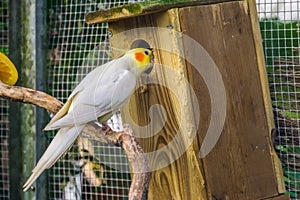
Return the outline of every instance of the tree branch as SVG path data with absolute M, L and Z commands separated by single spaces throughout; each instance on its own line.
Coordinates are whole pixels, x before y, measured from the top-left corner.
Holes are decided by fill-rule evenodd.
M 63 105 L 64 104 L 55 98 L 43 92 L 27 88 L 17 86 L 13 86 L 7 85 L 3 83 L 0 80 L 0 97 L 16 101 L 20 101 L 20 102 L 32 104 L 46 109 L 53 113 L 57 113 Z
M 95 140 L 100 142 L 111 143 L 118 146 L 121 146 L 127 154 L 129 162 L 131 165 L 134 173 L 129 193 L 129 200 L 137 200 L 141 199 L 146 200 L 148 195 L 148 191 L 149 183 L 151 178 L 151 174 L 150 169 L 148 165 L 148 161 L 144 154 L 143 150 L 134 136 L 133 132 L 127 125 L 123 132 L 111 132 L 106 136 L 104 136 L 103 131 L 101 131 L 95 123 L 88 123 L 83 131 L 83 132 L 88 135 Z M 51 96 L 43 92 L 27 88 L 15 86 L 10 86 L 5 84 L 0 81 L 0 97 L 12 100 L 35 105 L 46 109 L 54 114 L 58 112 L 63 105 L 63 103 Z

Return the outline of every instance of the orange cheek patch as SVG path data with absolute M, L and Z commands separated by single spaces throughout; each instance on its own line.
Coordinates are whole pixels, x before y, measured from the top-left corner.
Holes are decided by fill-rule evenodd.
M 140 52 L 136 52 L 138 53 L 135 53 L 135 59 L 139 61 L 140 62 L 142 62 L 143 61 L 145 57 L 144 53 Z

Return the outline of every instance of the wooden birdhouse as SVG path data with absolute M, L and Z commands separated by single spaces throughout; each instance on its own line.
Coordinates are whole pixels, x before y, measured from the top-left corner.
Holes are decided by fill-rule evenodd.
M 154 49 L 154 66 L 151 72 L 140 79 L 139 86 L 122 112 L 124 122 L 131 124 L 144 150 L 147 154 L 153 172 L 149 192 L 149 199 L 289 199 L 284 194 L 285 190 L 280 162 L 274 150 L 271 137 L 274 130 L 274 122 L 260 32 L 254 0 L 242 1 L 199 0 L 181 1 L 170 3 L 162 1 L 150 1 L 121 6 L 87 14 L 86 21 L 90 24 L 108 22 L 110 42 L 114 56 L 118 56 L 122 51 L 138 47 L 150 47 Z

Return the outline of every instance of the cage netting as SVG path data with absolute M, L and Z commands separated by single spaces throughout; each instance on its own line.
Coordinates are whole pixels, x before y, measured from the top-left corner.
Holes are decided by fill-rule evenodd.
M 280 158 L 282 163 L 286 188 L 292 199 L 300 199 L 300 193 L 300 131 L 299 127 L 300 111 L 300 63 L 299 59 L 300 29 L 300 0 L 283 1 L 257 0 L 257 9 L 259 18 L 266 63 L 270 88 L 276 127 L 276 135 L 274 136 L 275 148 Z

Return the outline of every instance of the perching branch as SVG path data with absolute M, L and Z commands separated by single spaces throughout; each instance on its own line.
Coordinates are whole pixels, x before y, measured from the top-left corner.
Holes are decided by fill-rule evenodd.
M 149 169 L 148 162 L 141 147 L 134 136 L 133 131 L 128 127 L 124 128 L 124 132 L 111 132 L 106 136 L 104 136 L 103 131 L 97 127 L 97 125 L 93 123 L 88 123 L 83 131 L 83 132 L 91 137 L 97 141 L 104 142 L 108 142 L 118 146 L 121 146 L 127 154 L 129 162 L 131 165 L 134 172 L 130 189 L 129 194 L 129 199 L 132 200 L 147 199 L 148 193 L 148 189 L 151 176 L 151 173 Z M 46 109 L 51 112 L 55 114 L 63 105 L 63 103 L 51 96 L 43 92 L 27 88 L 15 86 L 10 86 L 5 84 L 0 81 L 0 97 L 8 99 L 25 103 L 29 103 Z
M 124 132 L 110 132 L 107 136 L 108 140 L 114 144 L 123 148 L 127 155 L 130 164 L 134 173 L 129 193 L 129 199 L 140 199 L 144 200 L 148 199 L 148 190 L 151 177 L 151 172 L 149 167 L 147 158 L 144 156 L 144 152 L 136 139 L 132 130 L 128 125 L 124 125 Z M 94 139 L 99 141 L 99 134 L 94 131 L 90 131 L 88 135 Z M 94 126 L 89 126 L 92 127 Z
M 43 92 L 27 88 L 17 86 L 13 86 L 7 85 L 3 83 L 0 80 L 0 97 L 2 97 L 8 99 L 25 103 L 33 104 L 40 107 L 44 108 L 55 114 L 56 113 L 58 112 L 63 105 L 64 104 L 55 98 Z

